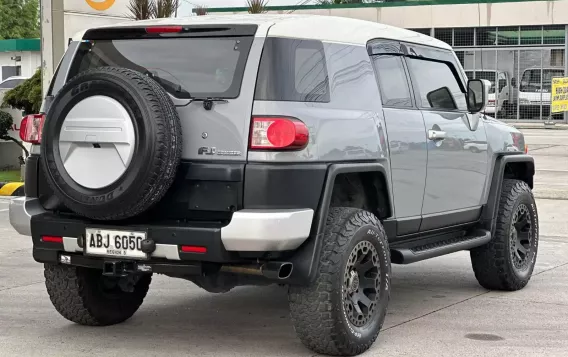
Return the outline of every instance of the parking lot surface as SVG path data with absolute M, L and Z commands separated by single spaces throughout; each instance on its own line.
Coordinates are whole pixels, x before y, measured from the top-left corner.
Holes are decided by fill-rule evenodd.
M 532 280 L 524 290 L 512 293 L 491 292 L 479 287 L 472 272 L 468 252 L 463 252 L 407 266 L 393 266 L 392 293 L 386 322 L 377 342 L 364 356 L 566 356 L 568 351 L 568 202 L 568 170 L 568 130 L 526 130 L 526 136 L 530 151 L 535 157 L 538 170 L 535 185 L 540 221 L 540 241 L 536 268 Z M 155 356 L 314 356 L 296 338 L 289 318 L 285 287 L 242 287 L 225 294 L 210 294 L 183 280 L 155 276 L 147 299 L 137 314 L 125 324 L 103 328 L 92 328 L 75 325 L 61 318 L 53 308 L 43 285 L 42 266 L 34 262 L 31 256 L 31 240 L 14 232 L 8 223 L 7 200 L 0 198 L 0 356 L 121 356 L 130 355 Z

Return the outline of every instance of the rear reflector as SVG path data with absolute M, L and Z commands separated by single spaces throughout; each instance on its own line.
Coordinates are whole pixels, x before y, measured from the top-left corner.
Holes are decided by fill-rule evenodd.
M 41 142 L 41 138 L 43 126 L 45 119 L 45 114 L 32 114 L 24 117 L 21 122 L 20 126 L 20 130 L 19 134 L 22 141 L 33 144 L 38 144 Z
M 191 253 L 196 253 L 203 254 L 207 252 L 207 248 L 206 247 L 198 246 L 181 246 L 181 250 L 182 252 Z
M 51 236 L 42 236 L 41 239 L 43 242 L 56 243 L 63 243 L 63 237 Z
M 264 150 L 283 150 L 302 149 L 309 143 L 309 131 L 305 124 L 299 120 L 294 118 L 276 117 L 253 117 L 252 122 L 251 139 L 250 148 Z
M 184 27 L 180 26 L 155 26 L 151 27 L 147 27 L 146 29 L 146 33 L 150 34 L 171 33 L 178 33 L 182 31 Z

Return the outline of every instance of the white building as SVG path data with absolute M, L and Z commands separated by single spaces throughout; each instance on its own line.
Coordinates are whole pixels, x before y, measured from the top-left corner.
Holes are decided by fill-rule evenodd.
M 0 40 L 0 82 L 10 76 L 18 76 L 31 77 L 41 65 L 40 39 L 13 39 L 11 40 Z
M 42 42 L 43 46 L 42 56 L 44 68 L 43 75 L 43 86 L 44 92 L 50 83 L 53 73 L 65 51 L 69 40 L 75 34 L 80 31 L 93 27 L 122 22 L 129 20 L 128 0 L 41 0 L 41 20 Z
M 41 65 L 40 39 L 14 39 L 12 40 L 0 40 L 0 81 L 12 76 L 16 76 L 31 77 Z M 13 142 L 0 140 L 0 169 L 13 168 L 19 167 L 19 158 L 22 150 Z M 9 113 L 12 115 L 14 122 L 12 129 L 9 133 L 13 138 L 18 138 L 19 125 L 22 115 L 19 110 L 2 108 L 1 110 Z M 4 91 L 0 89 L 0 103 L 3 99 Z

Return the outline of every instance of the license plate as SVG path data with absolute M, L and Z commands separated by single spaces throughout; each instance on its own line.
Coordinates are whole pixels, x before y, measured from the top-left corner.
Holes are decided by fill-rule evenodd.
M 147 259 L 147 254 L 141 251 L 141 247 L 142 241 L 146 239 L 146 232 L 121 231 L 115 230 L 107 230 L 91 228 L 86 228 L 85 253 L 89 255 L 105 256 L 126 258 Z

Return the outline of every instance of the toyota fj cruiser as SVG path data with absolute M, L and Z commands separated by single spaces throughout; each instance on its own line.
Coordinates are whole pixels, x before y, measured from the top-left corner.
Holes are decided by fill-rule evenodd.
M 27 116 L 22 124 L 22 139 L 34 145 L 26 166 L 26 196 L 11 202 L 10 221 L 19 233 L 33 237 L 33 259 L 44 264 L 47 291 L 56 310 L 68 320 L 85 325 L 112 325 L 128 320 L 140 307 L 155 273 L 189 280 L 209 292 L 225 292 L 238 285 L 288 284 L 292 322 L 301 341 L 312 350 L 330 355 L 355 355 L 368 349 L 377 338 L 386 314 L 390 293 L 391 263 L 406 264 L 468 249 L 476 279 L 486 289 L 517 290 L 528 284 L 535 262 L 538 240 L 538 216 L 532 192 L 534 161 L 526 153 L 523 135 L 513 127 L 481 115 L 488 98 L 487 82 L 468 78 L 449 45 L 430 37 L 375 23 L 335 17 L 254 15 L 250 16 L 214 16 L 132 22 L 123 25 L 90 29 L 72 40 L 51 82 L 41 114 Z M 479 150 L 466 149 L 475 141 Z

